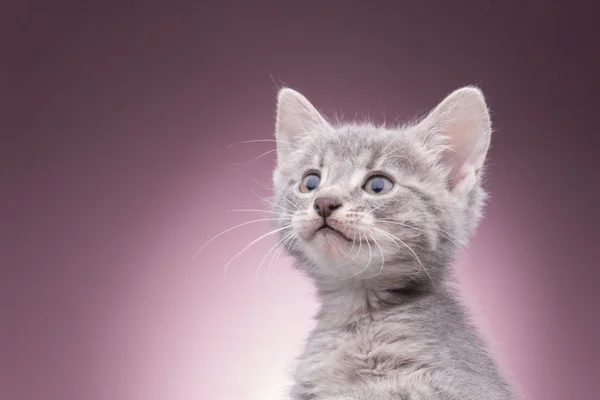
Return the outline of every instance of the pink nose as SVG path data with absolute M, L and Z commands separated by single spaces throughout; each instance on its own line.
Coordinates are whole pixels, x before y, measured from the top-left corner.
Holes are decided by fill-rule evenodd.
M 322 197 L 324 198 L 317 198 L 314 203 L 314 207 L 320 217 L 326 218 L 330 216 L 334 211 L 342 205 L 340 201 L 334 198 Z

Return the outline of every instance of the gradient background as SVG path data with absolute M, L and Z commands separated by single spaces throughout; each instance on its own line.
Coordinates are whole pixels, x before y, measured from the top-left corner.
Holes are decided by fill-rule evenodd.
M 600 339 L 598 229 L 598 150 L 599 74 L 597 22 L 591 3 L 531 1 L 475 1 L 317 2 L 235 3 L 167 2 L 14 2 L 4 5 L 1 15 L 0 120 L 0 205 L 0 400 L 281 400 L 290 364 L 314 322 L 310 319 L 316 308 L 310 284 L 291 269 L 289 259 L 280 258 L 267 277 L 266 264 L 256 279 L 257 263 L 276 240 L 266 239 L 232 263 L 224 281 L 222 267 L 239 250 L 270 227 L 263 223 L 247 226 L 214 241 L 191 263 L 193 253 L 212 236 L 238 223 L 265 215 L 230 213 L 229 209 L 263 207 L 256 195 L 267 196 L 275 154 L 238 166 L 275 147 L 272 142 L 226 146 L 243 140 L 272 139 L 276 86 L 286 84 L 301 91 L 325 113 L 370 115 L 374 120 L 415 117 L 426 112 L 451 91 L 465 84 L 479 84 L 487 95 L 495 126 L 487 187 L 492 195 L 485 222 L 456 266 L 464 280 L 465 296 L 499 360 L 530 400 L 598 399 L 600 391 Z

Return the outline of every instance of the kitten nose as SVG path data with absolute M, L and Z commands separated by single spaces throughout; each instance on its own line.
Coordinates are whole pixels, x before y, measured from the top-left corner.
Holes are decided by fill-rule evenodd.
M 320 217 L 326 218 L 330 216 L 333 212 L 335 210 L 341 207 L 341 202 L 334 198 L 322 197 L 324 198 L 317 198 L 314 203 L 314 207 Z

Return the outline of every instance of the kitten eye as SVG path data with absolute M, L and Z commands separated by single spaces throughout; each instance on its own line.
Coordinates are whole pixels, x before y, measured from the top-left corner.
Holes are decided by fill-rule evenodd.
M 318 174 L 316 174 L 312 173 L 305 176 L 302 181 L 299 188 L 302 193 L 307 193 L 317 188 L 320 182 L 320 178 Z
M 392 182 L 387 178 L 383 176 L 373 176 L 366 182 L 363 188 L 366 192 L 372 194 L 383 194 L 389 192 L 394 186 Z

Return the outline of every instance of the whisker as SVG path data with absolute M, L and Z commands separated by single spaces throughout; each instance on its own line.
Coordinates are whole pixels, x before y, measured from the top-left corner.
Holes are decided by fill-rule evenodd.
M 289 220 L 289 218 L 261 218 L 263 219 L 259 219 L 245 222 L 241 224 L 235 226 L 224 231 L 217 235 L 212 238 L 207 242 L 192 256 L 191 260 L 192 260 L 209 244 L 216 239 L 225 234 L 235 229 L 254 223 L 265 221 L 274 221 Z
M 273 188 L 266 185 L 254 179 L 252 179 L 252 180 L 264 189 L 268 190 L 272 190 Z
M 343 264 L 337 266 L 334 268 L 339 268 L 349 264 L 353 262 L 358 256 L 360 253 L 362 246 L 362 240 L 359 239 L 359 247 L 355 256 L 350 260 Z M 349 254 L 351 254 L 353 248 L 354 248 L 356 240 L 356 233 L 354 233 L 353 244 L 353 245 L 350 251 L 349 250 Z M 362 235 L 361 233 L 361 237 L 362 239 Z
M 246 165 L 258 160 L 259 159 L 269 154 L 277 151 L 277 149 L 273 149 L 268 151 L 249 161 L 240 163 L 237 163 L 231 164 L 235 166 Z
M 278 208 L 284 210 L 293 214 L 297 211 L 292 210 L 282 206 L 280 206 L 276 204 L 265 199 L 262 200 L 265 202 L 265 203 Z
M 398 240 L 401 244 L 405 246 L 412 254 L 417 262 L 419 263 L 420 267 L 419 271 L 417 271 L 417 275 L 421 270 L 421 268 L 425 271 L 431 281 L 433 286 L 435 287 L 435 283 L 432 278 L 427 269 L 422 263 L 420 259 L 414 250 L 408 245 L 403 241 L 394 235 L 391 234 L 385 231 L 375 227 L 371 227 L 371 229 L 374 229 L 387 236 L 391 238 L 395 241 L 394 239 Z
M 224 280 L 227 270 L 228 266 L 240 255 L 250 248 L 253 245 L 263 239 L 283 230 L 289 228 L 293 225 L 289 224 L 277 229 L 271 231 L 262 235 L 256 239 L 251 242 L 239 252 L 224 266 L 224 271 L 223 278 Z
M 348 253 L 351 254 L 352 251 L 356 243 L 356 233 L 354 233 L 353 236 L 353 240 L 351 248 Z
M 271 187 L 267 186 L 264 184 L 255 179 L 252 178 L 242 171 L 238 170 L 236 172 L 248 179 L 252 181 L 263 188 L 263 189 L 271 191 L 272 189 Z
M 290 217 L 291 215 L 286 213 L 273 211 L 272 210 L 252 209 L 233 209 L 231 210 L 227 210 L 227 212 L 260 212 L 264 213 L 273 214 L 281 216 L 285 216 Z
M 300 209 L 297 205 L 287 198 L 285 197 L 283 197 L 284 199 L 285 200 L 292 205 L 292 206 L 296 208 L 296 210 L 300 210 Z
M 373 239 L 375 243 L 378 247 L 379 248 L 382 259 L 380 270 L 375 274 L 369 277 L 362 279 L 368 279 L 373 278 L 379 275 L 383 271 L 385 260 L 382 248 L 381 247 L 375 237 L 370 231 L 369 233 L 370 235 Z
M 415 230 L 419 232 L 423 232 L 423 231 L 416 227 L 403 223 L 398 222 L 396 221 L 384 219 L 379 219 L 378 221 L 391 224 L 399 225 Z M 461 246 L 461 244 L 453 240 L 454 239 L 460 242 L 459 238 L 439 228 L 435 228 L 442 233 L 445 238 L 449 240 L 454 244 L 458 246 Z
M 239 144 L 257 143 L 264 142 L 277 142 L 277 140 L 275 139 L 256 139 L 254 140 L 249 140 L 237 142 L 232 143 L 226 146 L 226 148 L 229 148 Z
M 369 248 L 369 259 L 365 267 L 360 271 L 346 278 L 341 279 L 344 280 L 349 279 L 351 278 L 360 274 L 361 274 L 368 269 L 369 266 L 372 259 L 372 255 L 370 243 L 369 244 L 368 238 L 365 233 L 365 240 Z M 361 237 L 362 239 L 362 235 L 361 233 Z
M 281 243 L 289 237 L 294 235 L 294 231 L 281 239 L 268 251 L 262 259 L 258 266 L 256 273 L 256 280 L 258 280 L 258 278 L 261 267 L 265 260 L 272 251 L 279 246 L 280 242 Z
M 366 211 L 365 213 L 360 216 L 360 218 L 362 218 L 371 213 L 372 213 L 381 207 L 385 205 L 385 203 L 383 203 L 378 206 Z
M 291 210 L 284 207 L 278 205 L 262 197 L 256 193 L 252 190 L 251 191 L 252 193 L 262 201 L 270 205 L 281 209 L 289 212 L 292 214 L 296 213 L 295 212 L 294 210 Z
M 279 248 L 274 254 L 269 263 L 267 270 L 267 281 L 268 281 L 270 274 L 272 264 L 274 266 L 277 262 L 282 252 L 282 251 L 289 242 L 295 239 L 295 237 L 296 233 L 294 232 L 291 237 L 282 244 L 281 244 Z
M 257 193 L 252 190 L 251 191 L 252 193 L 262 201 L 270 205 L 284 210 L 289 212 L 293 214 L 295 212 L 294 211 L 278 205 L 257 194 Z M 296 210 L 301 211 L 301 210 L 297 205 L 287 198 L 283 196 L 283 199 L 293 206 Z
M 378 221 L 404 226 L 415 230 L 421 231 L 420 229 L 411 225 L 410 225 L 396 221 L 389 219 L 378 219 Z

